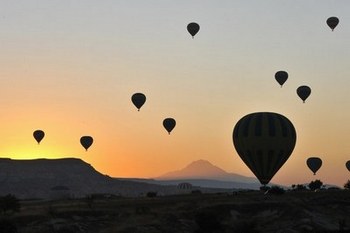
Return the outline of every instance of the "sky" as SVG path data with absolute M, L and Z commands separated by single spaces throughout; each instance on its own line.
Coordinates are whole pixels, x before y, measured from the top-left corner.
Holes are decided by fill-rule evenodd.
M 233 127 L 240 118 L 252 112 L 276 112 L 285 116 L 293 123 L 297 133 L 297 141 L 293 154 L 270 182 L 287 185 L 310 182 L 315 179 L 342 186 L 350 177 L 344 163 L 350 159 L 350 95 L 349 91 L 350 27 L 350 1 L 346 0 L 236 0 L 174 0 L 51 0 L 0 0 L 0 157 L 20 159 L 77 157 L 87 162 L 100 172 L 115 177 L 157 177 L 169 171 L 181 169 L 194 160 L 205 159 L 227 171 L 249 176 L 254 176 L 236 153 L 232 140 Z M 306 159 L 312 156 L 320 157 L 323 161 L 322 167 L 315 176 L 306 166 Z M 131 95 L 137 92 L 143 92 L 148 98 L 139 113 L 131 101 Z M 304 105 L 296 94 L 296 88 L 302 85 L 309 85 L 313 91 Z M 177 126 L 169 136 L 161 122 L 168 117 L 176 118 Z M 288 71 L 289 78 L 281 89 L 273 75 L 280 70 Z M 78 141 L 84 134 L 95 138 L 87 153 Z M 201 28 L 193 40 L 186 27 L 189 22 L 197 22 Z M 39 146 L 31 135 L 36 128 L 45 131 L 45 137 Z M 333 32 L 326 24 L 327 17 L 338 16 L 340 23 Z

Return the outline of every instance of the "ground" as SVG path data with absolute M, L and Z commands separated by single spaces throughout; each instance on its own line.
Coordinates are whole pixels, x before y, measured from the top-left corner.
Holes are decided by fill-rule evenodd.
M 190 194 L 156 197 L 151 198 L 147 197 L 130 198 L 122 197 L 112 197 L 96 198 L 87 202 L 87 199 L 46 201 L 38 200 L 21 202 L 21 212 L 8 216 L 1 217 L 7 220 L 8 224 L 14 224 L 18 233 L 44 233 L 48 232 L 81 233 L 168 233 L 186 232 L 215 233 L 263 233 L 275 232 L 279 233 L 320 232 L 350 232 L 350 190 L 323 190 L 318 192 L 305 191 L 295 192 L 291 191 L 281 195 L 265 194 L 259 191 L 207 194 Z

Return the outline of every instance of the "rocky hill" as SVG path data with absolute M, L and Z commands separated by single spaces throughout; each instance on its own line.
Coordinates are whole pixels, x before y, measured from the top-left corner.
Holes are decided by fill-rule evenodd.
M 0 195 L 5 195 L 9 193 L 13 194 L 20 198 L 38 198 L 83 197 L 89 194 L 100 193 L 128 196 L 136 196 L 144 194 L 150 191 L 156 191 L 160 193 L 166 194 L 174 192 L 177 188 L 173 186 L 164 186 L 152 184 L 147 184 L 142 182 L 119 180 L 102 174 L 97 171 L 89 164 L 79 159 L 71 158 L 63 159 L 46 159 L 24 160 L 0 159 Z

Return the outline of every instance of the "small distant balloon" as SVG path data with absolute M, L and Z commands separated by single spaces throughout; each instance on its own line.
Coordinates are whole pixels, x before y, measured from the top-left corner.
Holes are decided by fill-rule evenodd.
M 336 17 L 332 17 L 328 18 L 326 22 L 327 24 L 332 30 L 333 31 L 338 24 L 339 23 L 339 19 Z
M 320 158 L 316 157 L 311 157 L 307 159 L 307 165 L 312 172 L 313 172 L 315 176 L 316 174 L 316 172 L 321 168 L 322 164 L 322 160 Z
M 175 119 L 171 118 L 167 118 L 163 120 L 163 125 L 165 129 L 166 129 L 170 136 L 171 131 L 173 130 L 176 125 L 176 123 Z
M 279 72 L 276 72 L 275 77 L 276 81 L 281 85 L 281 88 L 286 81 L 287 81 L 288 77 L 288 73 L 285 71 L 278 71 Z
M 138 110 L 139 111 L 140 109 L 144 104 L 146 100 L 146 96 L 142 93 L 136 93 L 132 95 L 131 99 L 133 103 L 136 107 Z
M 90 136 L 83 136 L 80 138 L 80 142 L 81 144 L 85 149 L 87 151 L 89 147 L 93 144 L 93 138 Z
M 44 137 L 45 135 L 45 133 L 41 130 L 36 130 L 33 132 L 33 136 L 38 143 L 39 145 L 41 141 Z
M 191 35 L 193 39 L 195 35 L 199 32 L 200 28 L 199 24 L 195 23 L 196 22 L 192 22 L 188 24 L 187 27 L 187 28 L 188 31 Z
M 183 190 L 191 190 L 193 186 L 191 185 L 193 184 L 186 182 L 182 182 L 184 183 L 179 183 L 177 186 L 178 189 Z
M 311 88 L 307 86 L 301 86 L 297 88 L 297 94 L 303 101 L 304 104 L 305 102 L 305 100 L 310 96 L 311 92 Z
M 349 172 L 350 170 L 350 160 L 346 162 L 346 167 L 348 170 Z

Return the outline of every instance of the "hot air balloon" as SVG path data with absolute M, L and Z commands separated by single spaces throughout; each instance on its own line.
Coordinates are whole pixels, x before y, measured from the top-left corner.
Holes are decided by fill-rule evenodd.
M 336 17 L 332 17 L 328 18 L 326 22 L 327 24 L 332 30 L 333 31 L 338 24 L 339 23 L 339 19 Z
M 200 29 L 200 28 L 199 24 L 198 24 L 194 22 L 191 22 L 193 23 L 189 23 L 187 26 L 188 33 L 189 32 L 192 36 L 193 39 L 194 37 L 198 32 Z
M 288 78 L 288 73 L 285 71 L 278 71 L 279 72 L 276 72 L 275 77 L 276 81 L 281 85 L 282 88 L 282 86 L 286 81 Z
M 233 144 L 238 154 L 243 161 L 259 180 L 261 184 L 266 185 L 289 158 L 295 146 L 296 140 L 296 132 L 292 123 L 284 116 L 277 113 L 269 112 L 255 112 L 247 115 L 240 119 L 236 124 L 233 131 Z
M 139 111 L 140 109 L 144 104 L 146 100 L 146 96 L 142 93 L 136 93 L 132 95 L 131 99 L 133 103 L 136 107 L 138 110 Z
M 180 182 L 177 186 L 178 189 L 183 190 L 191 190 L 192 188 L 192 184 L 185 182 L 181 183 Z
M 311 92 L 311 88 L 307 86 L 300 86 L 299 88 L 298 86 L 296 93 L 297 91 L 297 95 L 303 100 L 303 103 L 305 103 L 305 100 L 310 96 Z
M 85 148 L 86 152 L 90 146 L 91 146 L 93 142 L 93 138 L 90 136 L 82 136 L 80 139 L 80 141 L 81 145 Z
M 38 143 L 39 145 L 41 141 L 44 137 L 45 135 L 45 133 L 41 130 L 36 130 L 33 132 L 33 136 Z
M 167 118 L 163 120 L 163 125 L 165 129 L 166 129 L 170 136 L 170 133 L 174 128 L 176 126 L 176 122 L 175 119 L 171 118 Z
M 311 157 L 307 159 L 307 165 L 312 172 L 313 172 L 315 176 L 316 174 L 316 173 L 320 168 L 322 165 L 322 160 L 320 158 L 316 157 Z
M 350 172 L 350 160 L 346 162 L 346 167 Z

